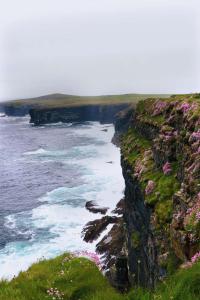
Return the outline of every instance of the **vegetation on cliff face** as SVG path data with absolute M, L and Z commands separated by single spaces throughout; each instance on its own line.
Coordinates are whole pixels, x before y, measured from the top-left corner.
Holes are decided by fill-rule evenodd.
M 106 279 L 93 262 L 85 258 L 75 257 L 70 254 L 64 254 L 54 259 L 41 261 L 33 265 L 25 272 L 21 272 L 18 277 L 9 282 L 5 281 L 0 281 L 0 300 L 57 300 L 61 299 L 66 300 L 153 300 L 158 299 L 163 300 L 167 300 L 171 299 L 176 300 L 195 300 L 199 299 L 200 291 L 199 281 L 200 275 L 200 263 L 194 265 L 189 269 L 181 270 L 160 285 L 154 292 L 146 291 L 136 287 L 127 294 L 121 294 L 112 288 Z
M 171 221 L 172 205 L 172 197 L 176 191 L 180 188 L 180 184 L 176 177 L 176 173 L 177 167 L 175 163 L 173 165 L 170 171 L 170 174 L 166 174 L 161 170 L 157 168 L 154 162 L 152 148 L 152 143 L 147 139 L 141 136 L 133 129 L 129 129 L 128 133 L 124 136 L 122 147 L 122 152 L 125 158 L 129 163 L 133 169 L 133 176 L 138 178 L 145 195 L 145 199 L 146 203 L 154 207 L 158 219 L 158 224 L 166 224 L 167 221 Z
M 177 266 L 177 262 L 188 265 L 194 257 L 198 255 L 200 248 L 200 94 L 195 94 L 191 95 L 184 95 L 172 96 L 166 99 L 152 98 L 139 102 L 130 120 L 130 128 L 123 138 L 121 147 L 122 149 L 122 157 L 130 166 L 133 179 L 137 181 L 141 189 L 147 207 L 151 207 L 151 216 L 150 227 L 154 236 L 158 253 L 158 262 L 161 271 L 164 266 L 167 270 L 169 266 L 174 260 L 174 270 Z

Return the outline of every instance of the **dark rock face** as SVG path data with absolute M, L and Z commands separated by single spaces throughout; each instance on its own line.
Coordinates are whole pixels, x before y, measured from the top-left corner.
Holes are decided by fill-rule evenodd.
M 122 255 L 123 256 L 118 257 L 115 264 L 116 270 L 115 280 L 115 284 L 116 288 L 122 292 L 126 291 L 128 288 L 130 284 L 129 283 L 128 273 L 127 262 L 127 257 Z
M 122 156 L 121 162 L 123 174 L 125 181 L 125 197 L 124 220 L 126 224 L 127 245 L 128 259 L 129 280 L 132 285 L 139 285 L 150 288 L 154 287 L 156 280 L 158 272 L 157 272 L 156 249 L 154 242 L 153 235 L 150 228 L 150 217 L 151 213 L 150 208 L 145 205 L 144 198 L 140 185 L 137 179 L 131 176 L 132 170 L 124 160 Z
M 118 112 L 124 109 L 129 105 L 123 104 L 117 105 L 89 105 L 74 107 L 63 108 L 43 109 L 30 109 L 30 114 L 31 118 L 30 122 L 36 125 L 40 125 L 44 124 L 61 122 L 66 123 L 75 122 L 94 121 L 98 121 L 103 124 L 109 123 L 113 123 L 116 117 L 115 117 Z
M 0 111 L 2 111 L 8 116 L 24 116 L 28 114 L 31 107 L 31 105 L 23 105 L 15 106 L 11 104 L 3 104 L 0 109 Z
M 152 124 L 147 124 L 149 123 L 144 122 L 141 120 L 134 117 L 133 121 L 134 127 L 137 131 L 139 133 L 144 137 L 149 140 L 153 140 L 158 134 L 159 132 L 159 128 L 156 126 Z
M 132 120 L 134 116 L 134 111 L 132 106 L 128 106 L 128 107 L 118 113 L 117 112 L 116 118 L 114 124 L 115 128 L 115 132 L 113 137 L 112 140 L 113 143 L 118 146 L 120 145 L 120 143 L 123 133 L 125 133 L 128 129 L 132 122 Z

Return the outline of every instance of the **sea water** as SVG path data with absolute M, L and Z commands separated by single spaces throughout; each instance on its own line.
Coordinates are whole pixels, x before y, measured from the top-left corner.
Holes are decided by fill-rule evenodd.
M 95 200 L 100 206 L 109 206 L 109 214 L 113 210 L 116 204 L 123 196 L 124 182 L 121 172 L 119 149 L 110 142 L 114 133 L 114 128 L 112 124 L 103 125 L 97 122 L 87 122 L 80 124 L 64 124 L 60 123 L 37 127 L 30 125 L 28 116 L 24 117 L 8 117 L 0 118 L 0 278 L 11 278 L 22 270 L 26 270 L 31 264 L 43 258 L 51 258 L 66 251 L 79 251 L 84 250 L 95 251 L 95 243 L 89 244 L 83 241 L 81 234 L 84 225 L 89 221 L 101 216 L 88 212 L 85 208 L 86 201 Z

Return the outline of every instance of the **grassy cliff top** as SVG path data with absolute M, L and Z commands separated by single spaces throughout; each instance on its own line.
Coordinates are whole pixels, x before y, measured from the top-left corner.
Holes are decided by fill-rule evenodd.
M 54 259 L 41 261 L 33 265 L 25 272 L 21 272 L 18 277 L 9 282 L 5 281 L 0 281 L 0 300 L 56 300 L 60 299 L 67 300 L 149 300 L 158 299 L 165 300 L 174 299 L 195 300 L 199 299 L 200 291 L 199 281 L 200 275 L 200 264 L 197 263 L 188 269 L 180 270 L 174 275 L 159 286 L 156 291 L 152 292 L 139 289 L 136 288 L 127 294 L 120 294 L 110 286 L 107 280 L 102 274 L 93 262 L 84 258 L 76 258 L 72 257 L 68 254 L 64 254 Z
M 193 94 L 188 94 L 172 95 L 172 96 L 159 99 L 160 98 L 151 97 L 140 101 L 137 105 L 136 111 L 142 121 L 160 127 L 164 124 L 166 116 L 166 112 L 172 110 L 181 111 L 185 114 L 187 113 L 188 117 L 193 117 L 191 116 L 199 117 L 200 113 L 200 93 L 195 93 Z
M 5 102 L 2 104 L 8 104 L 14 106 L 25 106 L 27 105 L 36 106 L 39 108 L 49 108 L 70 107 L 86 105 L 96 105 L 101 104 L 105 105 L 112 104 L 121 104 L 126 103 L 135 104 L 139 101 L 151 97 L 165 97 L 169 96 L 164 94 L 163 95 L 149 94 L 128 94 L 114 95 L 92 96 L 80 96 L 60 94 L 53 94 L 49 95 L 27 99 L 22 99 Z

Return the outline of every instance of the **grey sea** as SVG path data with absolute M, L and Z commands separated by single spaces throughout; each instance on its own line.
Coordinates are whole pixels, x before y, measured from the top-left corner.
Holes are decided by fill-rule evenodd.
M 53 124 L 39 127 L 35 127 L 29 124 L 29 116 L 23 117 L 0 117 L 0 278 L 11 278 L 22 270 L 26 270 L 32 263 L 44 257 L 48 258 L 53 257 L 65 251 L 78 251 L 83 250 L 94 251 L 96 245 L 83 242 L 81 232 L 84 224 L 99 216 L 89 213 L 85 208 L 85 201 L 94 200 L 100 205 L 106 205 L 112 210 L 123 195 L 124 181 L 121 172 L 119 149 L 112 144 L 111 140 L 114 133 L 114 128 L 112 124 L 103 125 L 97 122 L 87 122 L 80 124 Z

